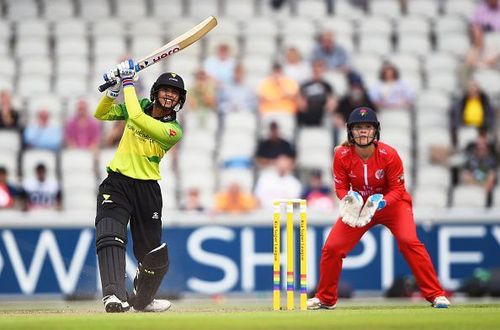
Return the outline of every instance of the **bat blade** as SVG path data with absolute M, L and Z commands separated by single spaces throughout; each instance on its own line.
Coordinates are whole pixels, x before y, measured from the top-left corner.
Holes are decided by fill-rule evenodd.
M 138 72 L 165 59 L 170 56 L 173 55 L 192 44 L 204 36 L 217 25 L 217 21 L 214 16 L 210 16 L 188 31 L 177 37 L 165 45 L 136 62 L 135 70 Z M 102 92 L 116 83 L 115 81 L 109 81 L 99 86 L 99 91 Z M 117 71 L 115 75 L 118 75 Z

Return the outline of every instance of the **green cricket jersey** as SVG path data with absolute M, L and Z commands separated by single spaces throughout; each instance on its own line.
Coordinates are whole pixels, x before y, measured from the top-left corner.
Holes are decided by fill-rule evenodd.
M 100 120 L 125 120 L 126 124 L 125 129 L 113 159 L 107 166 L 108 170 L 120 173 L 129 177 L 142 180 L 161 180 L 159 165 L 160 161 L 167 151 L 177 143 L 182 138 L 182 129 L 177 121 L 166 122 L 162 122 L 148 115 L 143 111 L 152 103 L 147 99 L 138 100 L 134 86 L 126 86 L 123 90 L 125 98 L 125 104 L 118 104 L 114 103 L 114 99 L 105 95 L 101 100 L 95 112 L 94 116 Z

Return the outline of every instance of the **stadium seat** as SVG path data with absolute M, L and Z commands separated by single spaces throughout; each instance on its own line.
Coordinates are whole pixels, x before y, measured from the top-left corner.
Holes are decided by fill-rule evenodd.
M 50 21 L 59 21 L 63 19 L 72 19 L 75 15 L 75 9 L 73 1 L 63 0 L 42 0 L 42 17 Z
M 373 16 L 377 16 L 386 17 L 392 19 L 397 18 L 401 16 L 401 9 L 399 0 L 379 0 L 375 1 L 368 1 L 369 7 L 369 11 Z
M 224 131 L 228 131 L 241 132 L 242 134 L 255 135 L 257 128 L 257 116 L 254 112 L 248 111 L 243 112 L 232 112 L 225 114 L 224 119 Z
M 296 18 L 292 20 L 281 20 L 279 24 L 281 28 L 280 28 L 282 36 L 293 36 L 293 35 L 301 37 L 306 36 L 310 38 L 310 39 L 314 39 L 314 35 L 318 32 L 315 24 L 309 19 L 300 18 Z
M 7 171 L 7 175 L 8 181 L 14 184 L 19 184 L 18 167 L 18 150 L 14 151 L 15 150 L 7 150 L 3 145 L 0 149 L 0 167 L 4 167 Z M 0 132 L 0 138 L 4 141 L 8 142 L 18 146 L 20 145 L 20 138 L 18 133 L 17 137 L 13 136 L 9 137 L 3 135 L 4 132 Z M 8 140 L 4 139 L 8 138 Z
M 438 188 L 432 187 L 433 188 L 421 187 L 417 186 L 413 194 L 414 204 L 416 208 L 427 208 L 442 209 L 447 207 L 448 203 L 448 193 L 446 189 L 442 188 Z
M 22 21 L 28 19 L 33 19 L 39 17 L 39 8 L 35 0 L 4 0 L 7 8 L 7 13 L 6 18 L 10 21 Z
M 21 76 L 32 74 L 34 74 L 46 77 L 48 79 L 50 78 L 53 72 L 52 63 L 51 59 L 48 57 L 41 57 L 29 58 L 22 59 L 19 63 L 18 73 Z
M 370 53 L 359 53 L 355 54 L 352 58 L 352 64 L 355 69 L 359 72 L 365 74 L 368 72 L 378 74 L 380 68 L 382 64 L 382 59 L 379 55 L 375 55 L 369 52 Z
M 475 141 L 478 135 L 478 129 L 475 127 L 460 127 L 457 132 L 457 148 L 460 150 L 464 150 L 466 146 L 470 143 Z
M 56 178 L 57 163 L 56 159 L 56 155 L 54 152 L 46 150 L 29 149 L 23 152 L 22 157 L 22 165 L 21 167 L 22 171 L 22 175 L 24 178 L 34 175 L 37 164 L 42 163 L 46 166 L 48 175 Z
M 339 96 L 343 95 L 347 92 L 348 88 L 346 79 L 344 74 L 340 72 L 332 71 L 327 71 L 324 75 L 324 79 L 332 85 L 335 94 Z
M 418 109 L 422 111 L 426 111 L 426 109 L 437 109 L 435 108 L 442 109 L 444 113 L 444 111 L 448 111 L 451 104 L 451 100 L 448 94 L 442 92 L 438 89 L 431 89 L 424 91 L 418 95 L 416 103 Z
M 257 145 L 257 141 L 253 135 L 241 134 L 234 135 L 234 132 L 227 132 L 231 134 L 228 134 L 224 131 L 219 145 L 218 156 L 218 161 L 220 165 L 226 165 L 230 167 L 245 167 L 251 166 L 251 161 L 255 153 Z
M 410 16 L 422 16 L 427 18 L 432 19 L 436 18 L 439 14 L 439 5 L 437 1 L 431 0 L 411 0 L 413 1 L 408 1 L 407 6 L 407 14 Z
M 88 62 L 87 59 L 88 58 L 76 56 L 64 56 L 66 57 L 61 57 L 54 63 L 56 64 L 55 68 L 55 72 L 57 76 L 74 74 L 76 76 L 84 76 L 88 75 L 89 71 L 87 65 L 83 66 L 82 64 Z
M 469 48 L 470 44 L 468 36 L 467 36 L 458 32 L 456 33 L 451 33 L 442 38 L 437 38 L 437 50 L 443 52 L 447 52 L 451 54 L 456 56 L 463 57 L 466 53 Z
M 21 37 L 23 38 L 18 38 L 16 43 L 15 52 L 16 58 L 20 59 L 28 57 L 45 57 L 49 56 L 49 46 L 47 38 L 31 37 Z
M 145 0 L 122 0 L 115 2 L 116 6 L 116 11 L 115 16 L 122 21 L 134 21 L 140 19 L 145 19 L 147 15 L 147 4 Z M 130 12 L 134 14 L 133 19 L 130 15 Z
M 393 27 L 391 21 L 383 17 L 368 17 L 361 21 L 359 25 L 359 33 L 360 37 L 366 37 L 375 36 L 384 38 L 389 39 L 392 35 L 393 31 Z
M 29 97 L 35 95 L 39 95 L 49 93 L 51 88 L 50 80 L 45 76 L 34 74 L 26 75 L 19 78 L 17 86 L 18 96 L 23 97 Z
M 28 38 L 34 38 L 32 37 L 43 39 L 47 39 L 49 35 L 49 26 L 48 22 L 42 19 L 32 19 L 30 20 L 25 20 L 19 21 L 16 25 L 16 37 L 21 39 Z
M 88 79 L 87 75 L 65 74 L 61 74 L 56 76 L 54 91 L 56 94 L 63 95 L 67 94 L 72 95 L 83 95 L 87 93 L 89 88 Z
M 224 0 L 222 4 L 223 11 L 224 17 L 250 17 L 256 15 L 256 5 L 254 1 L 242 0 Z
M 73 170 L 77 173 L 80 171 L 90 172 L 94 172 L 94 155 L 92 151 L 81 149 L 64 149 L 61 153 L 61 171 L 64 173 L 69 173 Z
M 448 0 L 444 2 L 444 13 L 446 16 L 455 15 L 461 15 L 465 19 L 469 19 L 470 15 L 475 11 L 476 5 L 475 1 L 467 0 Z
M 68 211 L 83 211 L 95 209 L 97 204 L 96 199 L 96 192 L 91 191 L 75 192 L 64 192 L 63 190 L 64 195 L 63 202 L 64 209 Z
M 101 148 L 99 152 L 97 165 L 98 173 L 98 180 L 101 181 L 105 178 L 108 176 L 107 169 L 106 167 L 113 158 L 116 151 L 116 149 L 114 148 Z
M 58 58 L 66 56 L 75 56 L 88 57 L 89 53 L 89 49 L 88 42 L 85 36 L 62 36 L 55 39 L 55 56 Z
M 165 43 L 162 36 L 158 35 L 153 35 L 149 36 L 145 35 L 136 35 L 131 38 L 131 45 L 130 52 L 133 58 L 138 58 L 136 59 L 142 58 L 147 54 L 151 53 L 156 49 Z
M 500 94 L 500 74 L 498 70 L 492 69 L 481 69 L 475 71 L 473 75 L 474 78 L 478 83 L 481 88 L 493 98 L 499 94 Z
M 111 6 L 109 0 L 79 0 L 79 6 L 80 10 L 79 13 L 80 17 L 87 21 L 94 21 L 105 20 L 111 17 Z
M 466 185 L 459 185 L 454 188 L 453 193 L 452 206 L 456 208 L 484 208 L 486 205 L 486 194 L 484 188 L 478 186 Z
M 359 52 L 364 53 L 370 53 L 382 56 L 388 55 L 388 54 L 392 53 L 392 47 L 390 39 L 387 37 L 376 36 L 369 34 L 365 34 L 360 37 L 359 44 Z
M 423 165 L 417 168 L 417 187 L 424 187 L 428 189 L 448 189 L 451 184 L 451 173 L 449 169 L 442 166 L 430 165 Z
M 7 153 L 16 153 L 20 151 L 21 149 L 21 142 L 19 132 L 11 130 L 0 130 L 0 141 L 2 141 L 0 148 L 0 152 L 2 153 L 6 152 Z M 14 156 L 14 160 L 16 159 Z
M 242 23 L 241 33 L 244 38 L 250 35 L 255 35 L 267 37 L 272 37 L 276 38 L 278 36 L 279 32 L 277 21 L 268 18 L 262 17 L 256 17 L 250 20 L 244 20 Z
M 437 37 L 437 38 L 446 37 L 447 34 L 454 33 L 460 33 L 467 36 L 468 30 L 468 21 L 463 17 L 456 15 L 448 15 L 441 17 L 435 21 L 434 27 L 434 31 Z
M 431 51 L 431 45 L 429 37 L 419 34 L 413 34 L 409 35 L 405 34 L 400 36 L 397 48 L 399 52 L 407 54 L 412 54 L 420 56 L 424 56 Z
M 53 30 L 54 36 L 56 40 L 63 37 L 72 37 L 85 38 L 88 34 L 88 29 L 87 22 L 83 20 L 74 18 L 70 20 L 59 20 L 53 24 Z
M 244 169 L 238 168 L 240 169 L 222 169 L 219 171 L 220 181 L 220 185 L 219 190 L 227 188 L 231 183 L 235 182 L 239 183 L 243 190 L 247 192 L 251 192 L 254 184 L 254 175 L 252 169 Z
M 381 123 L 383 131 L 387 129 L 396 128 L 403 130 L 411 131 L 411 116 L 409 111 L 403 109 L 399 110 L 387 110 L 381 109 L 378 113 L 378 118 Z
M 41 109 L 47 109 L 51 113 L 53 117 L 58 117 L 62 114 L 63 106 L 61 98 L 56 94 L 45 94 L 43 95 L 37 95 L 36 97 L 32 95 L 28 98 L 27 103 L 27 108 L 26 106 L 27 111 L 28 119 L 34 118 L 36 113 Z
M 329 15 L 328 14 L 327 2 L 323 0 L 298 0 L 296 3 L 296 15 L 299 17 L 304 17 L 312 19 L 319 19 Z
M 428 38 L 430 36 L 431 26 L 428 20 L 421 16 L 404 16 L 399 18 L 399 19 L 396 23 L 396 29 L 399 39 L 407 38 L 412 36 L 410 35 L 417 35 Z
M 160 38 L 166 42 L 165 38 L 170 39 L 169 35 L 170 31 L 166 28 L 168 24 L 165 23 L 158 20 L 151 19 L 141 20 L 130 22 L 128 32 L 129 36 L 133 39 L 146 38 Z M 158 44 L 156 47 L 151 50 L 158 48 Z M 159 45 L 162 46 L 165 42 Z
M 94 38 L 94 55 L 98 57 L 103 56 L 113 56 L 118 59 L 122 57 L 127 51 L 126 46 L 126 42 L 124 38 L 116 36 L 100 36 Z
M 165 20 L 165 12 L 171 17 L 183 17 L 182 21 L 186 20 L 185 15 L 186 10 L 185 6 L 187 3 L 187 1 L 181 0 L 152 0 L 152 10 L 153 16 L 157 19 L 161 20 Z
M 336 35 L 349 36 L 347 37 L 352 38 L 355 33 L 355 29 L 351 20 L 341 17 L 329 17 L 322 20 L 319 20 L 318 25 L 319 23 L 319 31 L 328 30 L 334 31 Z
M 295 131 L 296 125 L 295 116 L 287 113 L 266 113 L 261 115 L 260 129 L 259 136 L 263 138 L 267 138 L 268 136 L 270 123 L 274 121 L 278 124 L 280 132 L 283 138 L 290 142 L 293 142 L 295 138 Z
M 181 154 L 184 153 L 184 150 L 191 152 L 195 152 L 198 154 L 208 154 L 212 155 L 216 150 L 216 142 L 215 135 L 207 135 L 206 132 L 200 131 L 193 131 L 188 134 L 185 134 L 180 142 L 182 149 Z
M 205 18 L 210 15 L 213 15 L 217 17 L 221 13 L 221 9 L 219 5 L 219 1 L 217 0 L 192 1 L 192 0 L 188 4 L 188 12 L 189 16 L 199 18 Z
M 436 72 L 442 71 L 446 71 L 455 73 L 459 66 L 459 62 L 456 57 L 449 53 L 445 52 L 433 52 L 425 56 L 424 63 L 424 70 L 428 77 L 432 77 L 432 75 Z
M 427 77 L 427 88 L 437 91 L 442 91 L 448 93 L 455 93 L 458 89 L 458 82 L 455 73 L 451 72 L 441 72 L 437 72 Z
M 90 25 L 91 27 L 91 32 L 92 36 L 96 39 L 104 38 L 111 39 L 110 37 L 115 37 L 118 39 L 126 35 L 126 23 L 118 18 L 107 18 L 107 19 L 94 22 Z
M 356 6 L 352 4 L 350 0 L 336 0 L 335 3 L 334 8 L 334 12 L 335 16 L 343 17 L 355 20 L 361 20 L 366 19 L 366 16 L 363 10 Z

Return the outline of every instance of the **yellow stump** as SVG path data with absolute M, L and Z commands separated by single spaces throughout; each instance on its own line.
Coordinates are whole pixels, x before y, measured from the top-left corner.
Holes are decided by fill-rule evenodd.
M 287 201 L 286 205 L 287 231 L 287 310 L 293 310 L 294 308 L 294 252 L 294 241 L 293 237 L 294 232 L 293 201 Z
M 306 201 L 301 199 L 300 204 L 300 310 L 307 310 L 307 214 Z
M 273 310 L 280 310 L 280 295 L 281 289 L 280 285 L 281 281 L 280 262 L 280 255 L 281 251 L 280 246 L 280 225 L 281 219 L 280 202 L 275 201 L 273 204 L 274 211 L 273 218 L 273 257 L 274 255 L 273 264 Z

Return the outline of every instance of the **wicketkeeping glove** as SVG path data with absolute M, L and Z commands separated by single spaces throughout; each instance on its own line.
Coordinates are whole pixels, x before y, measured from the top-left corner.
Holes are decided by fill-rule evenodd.
M 386 206 L 386 201 L 382 198 L 385 197 L 381 194 L 373 194 L 367 198 L 365 204 L 361 210 L 359 217 L 356 223 L 356 227 L 362 227 L 366 225 L 370 222 L 376 211 L 382 209 Z
M 352 227 L 355 227 L 359 217 L 360 211 L 363 205 L 363 199 L 359 193 L 351 190 L 341 201 L 340 214 L 344 223 Z

